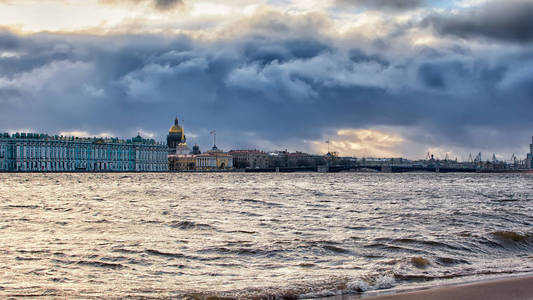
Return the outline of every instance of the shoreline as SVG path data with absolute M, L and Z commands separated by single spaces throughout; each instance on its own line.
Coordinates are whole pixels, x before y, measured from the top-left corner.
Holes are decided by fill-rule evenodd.
M 338 172 L 322 172 L 306 170 L 299 170 L 291 171 L 283 170 L 278 172 L 270 170 L 268 171 L 241 169 L 229 169 L 227 170 L 206 170 L 184 171 L 179 170 L 157 171 L 88 171 L 84 170 L 72 171 L 10 171 L 0 170 L 0 174 L 70 174 L 74 173 L 109 174 L 118 174 L 131 173 L 129 174 L 156 173 L 162 174 L 169 173 L 173 174 L 182 173 L 191 173 L 189 174 L 198 173 L 253 173 L 257 174 L 262 173 L 309 173 L 332 174 L 340 173 Z M 425 174 L 429 173 L 442 174 L 533 174 L 533 170 L 515 170 L 511 171 L 491 171 L 469 172 L 437 172 L 429 171 L 393 172 L 379 172 L 381 171 L 371 172 L 357 171 L 351 172 L 339 172 L 341 173 L 350 173 L 365 174 L 369 173 L 376 174 L 374 173 L 391 174 Z
M 373 300 L 423 300 L 427 299 L 436 300 L 515 300 L 529 300 L 533 299 L 533 274 L 529 273 L 524 275 L 510 276 L 497 278 L 485 279 L 477 281 L 469 281 L 461 283 L 454 283 L 424 287 L 386 290 L 377 290 L 355 295 L 344 295 L 316 298 L 316 300 L 354 300 L 358 299 Z

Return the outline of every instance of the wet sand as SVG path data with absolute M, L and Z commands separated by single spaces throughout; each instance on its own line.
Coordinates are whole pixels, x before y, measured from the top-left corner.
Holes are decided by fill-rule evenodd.
M 524 300 L 533 300 L 533 276 L 526 277 L 498 280 L 494 280 L 453 286 L 439 287 L 402 293 L 371 297 L 359 296 L 340 296 L 324 298 L 322 300 L 352 300 L 356 299 L 375 300 L 424 300 L 428 299 L 435 300 Z

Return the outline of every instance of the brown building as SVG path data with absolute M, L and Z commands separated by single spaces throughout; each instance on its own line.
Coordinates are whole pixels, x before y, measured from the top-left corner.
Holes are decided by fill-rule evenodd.
M 324 156 L 321 156 L 313 155 L 297 151 L 297 152 L 292 153 L 288 153 L 287 162 L 288 167 L 314 167 L 325 164 L 325 160 Z
M 269 159 L 268 155 L 264 152 L 257 150 L 232 150 L 227 153 L 233 157 L 233 164 L 235 168 L 241 169 L 245 168 L 258 169 L 267 168 L 269 164 Z

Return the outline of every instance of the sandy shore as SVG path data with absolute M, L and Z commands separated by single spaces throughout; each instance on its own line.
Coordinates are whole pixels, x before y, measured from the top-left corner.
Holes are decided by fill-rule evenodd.
M 352 300 L 356 299 L 375 300 L 424 300 L 428 299 L 433 300 L 522 300 L 533 300 L 533 275 L 527 277 L 515 278 L 499 280 L 495 280 L 473 283 L 462 285 L 439 287 L 403 293 L 371 297 L 357 296 L 340 296 L 321 298 L 324 300 Z

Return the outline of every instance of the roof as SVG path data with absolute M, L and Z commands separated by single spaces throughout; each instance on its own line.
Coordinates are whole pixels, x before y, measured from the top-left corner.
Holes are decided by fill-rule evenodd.
M 230 150 L 229 153 L 242 154 L 253 153 L 266 154 L 265 152 L 258 150 Z

